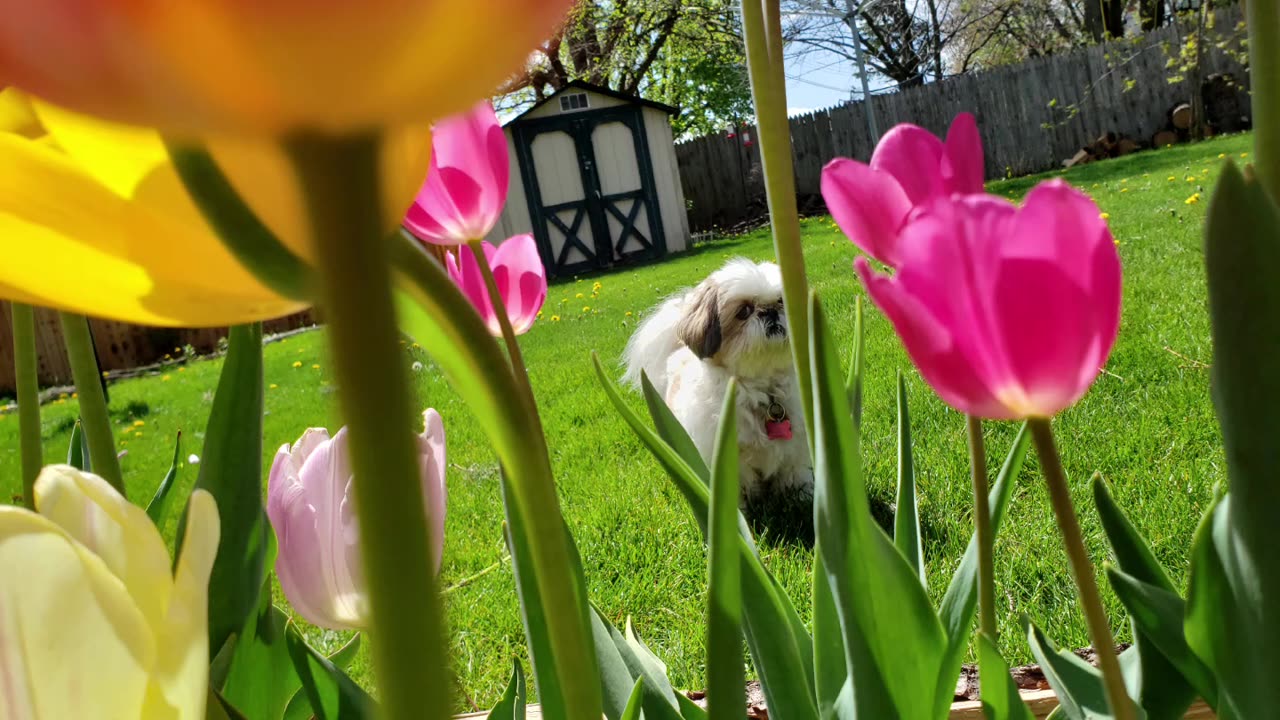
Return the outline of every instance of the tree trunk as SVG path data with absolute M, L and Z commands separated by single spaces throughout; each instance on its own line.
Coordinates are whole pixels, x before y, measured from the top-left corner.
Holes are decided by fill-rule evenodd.
M 1085 28 L 1095 42 L 1123 37 L 1123 18 L 1124 4 L 1123 0 L 1085 0 Z
M 1163 0 L 1140 0 L 1138 8 L 1139 12 L 1141 29 L 1145 32 L 1153 30 L 1161 26 L 1165 23 L 1166 13 L 1166 2 Z

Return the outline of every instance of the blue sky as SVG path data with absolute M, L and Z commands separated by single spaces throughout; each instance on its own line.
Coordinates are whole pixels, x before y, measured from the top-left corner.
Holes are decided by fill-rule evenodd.
M 798 57 L 792 57 L 790 52 L 786 58 L 787 98 L 789 114 L 793 115 L 834 106 L 851 100 L 850 89 L 858 89 L 852 99 L 861 99 L 860 86 L 853 63 L 838 55 L 827 52 L 810 52 Z M 870 87 L 874 93 L 886 84 L 883 78 L 872 75 L 870 79 Z

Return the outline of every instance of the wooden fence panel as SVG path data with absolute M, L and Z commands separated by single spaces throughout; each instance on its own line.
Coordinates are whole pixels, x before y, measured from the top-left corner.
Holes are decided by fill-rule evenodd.
M 1169 84 L 1164 42 L 1176 48 L 1179 35 L 1174 27 L 1163 27 L 1137 40 L 1124 40 L 951 78 L 791 118 L 792 154 L 798 200 L 809 208 L 819 192 L 822 167 L 834 157 L 843 156 L 868 161 L 875 144 L 867 128 L 866 113 L 873 113 L 880 134 L 899 123 L 912 122 L 942 136 L 957 112 L 974 112 L 984 141 L 986 170 L 989 179 L 1050 170 L 1108 131 L 1146 143 L 1167 124 L 1169 110 L 1179 102 L 1190 102 L 1194 89 L 1191 78 Z M 764 189 L 755 127 L 744 127 L 731 137 L 724 133 L 686 141 L 676 147 L 691 229 L 697 231 L 728 227 L 765 215 Z M 1248 74 L 1229 55 L 1207 45 L 1210 50 L 1202 62 L 1202 77 L 1224 72 L 1245 83 Z M 1239 5 L 1218 12 L 1217 26 L 1224 28 L 1239 22 Z M 1246 113 L 1249 107 L 1247 95 L 1241 98 Z

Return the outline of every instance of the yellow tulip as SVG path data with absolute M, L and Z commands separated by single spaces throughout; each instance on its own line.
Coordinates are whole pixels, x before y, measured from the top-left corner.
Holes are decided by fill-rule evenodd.
M 278 296 L 244 269 L 218 239 L 187 194 L 159 135 L 151 130 L 109 123 L 37 101 L 28 104 L 12 87 L 0 93 L 0 257 L 0 297 L 141 324 L 190 327 L 226 325 L 280 316 L 302 309 L 306 304 Z M 206 143 L 212 156 L 246 202 L 283 243 L 304 259 L 312 258 L 302 190 L 283 151 L 274 143 L 222 138 Z M 429 131 L 419 126 L 384 132 L 381 157 L 387 230 L 398 226 L 426 172 L 429 156 Z M 19 109 L 25 103 L 41 132 L 34 134 Z
M 107 718 L 161 720 L 195 720 L 204 716 L 208 679 L 207 586 L 219 539 L 218 511 L 211 495 L 199 489 L 192 494 L 181 557 L 172 573 L 164 541 L 144 511 L 128 503 L 102 479 L 67 466 L 44 468 L 34 487 L 39 514 L 13 507 L 0 507 L 0 564 L 10 581 L 0 584 L 0 688 L 4 688 L 0 718 Z
M 5 21 L 0 27 L 0 77 L 36 95 L 71 108 L 120 121 L 197 134 L 219 132 L 284 134 L 295 129 L 343 132 L 435 119 L 467 108 L 520 68 L 535 44 L 548 35 L 572 2 L 565 0 L 370 0 L 363 2 L 246 2 L 242 0 L 46 0 L 3 3 Z

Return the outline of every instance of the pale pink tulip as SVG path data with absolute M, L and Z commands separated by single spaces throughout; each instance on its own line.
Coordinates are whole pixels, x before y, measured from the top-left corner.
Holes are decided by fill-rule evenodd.
M 520 335 L 531 328 L 546 298 L 547 284 L 545 271 L 532 234 L 522 234 L 510 238 L 497 247 L 487 242 L 483 243 L 484 253 L 492 269 L 497 288 L 515 333 Z M 451 253 L 446 256 L 446 266 L 450 276 L 481 315 L 491 334 L 501 336 L 501 325 L 489 297 L 479 266 L 469 248 L 457 248 L 457 254 Z
M 311 624 L 332 629 L 362 629 L 367 623 L 369 610 L 359 546 L 359 530 L 353 506 L 352 477 L 345 427 L 331 438 L 324 428 L 309 428 L 293 446 L 284 445 L 278 450 L 269 475 L 267 512 L 279 542 L 275 573 L 290 604 Z M 445 438 L 441 416 L 432 408 L 424 412 L 425 429 L 418 439 L 424 501 L 432 536 L 434 568 L 438 571 L 442 556 L 445 509 Z
M 509 174 L 509 160 L 506 140 L 496 114 L 486 100 L 465 113 L 447 118 L 435 124 L 432 137 L 432 155 L 427 176 L 405 219 L 405 226 L 420 239 L 437 244 L 457 245 L 484 238 L 498 221 L 507 197 Z
M 861 256 L 855 266 L 871 298 L 894 325 L 916 367 L 945 402 L 966 414 L 993 419 L 1048 418 L 1080 400 L 1106 362 L 1117 335 L 1121 302 L 1121 267 L 1113 239 L 1094 202 L 1059 179 L 1034 187 L 1021 209 L 1000 198 L 983 195 L 938 197 L 916 210 L 902 232 L 894 276 L 877 274 Z
M 847 158 L 836 158 L 825 166 L 821 180 L 821 191 L 829 210 L 844 233 L 863 251 L 887 265 L 895 266 L 899 263 L 898 236 L 912 209 L 939 197 L 983 192 L 984 166 L 981 140 L 973 114 L 961 113 L 954 119 L 944 142 L 923 128 L 909 124 L 899 124 L 889 131 L 878 144 L 869 165 Z

